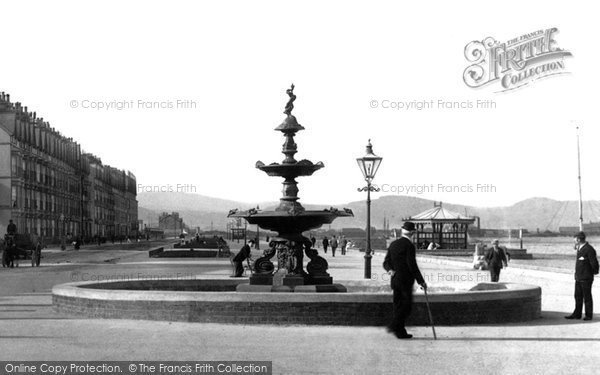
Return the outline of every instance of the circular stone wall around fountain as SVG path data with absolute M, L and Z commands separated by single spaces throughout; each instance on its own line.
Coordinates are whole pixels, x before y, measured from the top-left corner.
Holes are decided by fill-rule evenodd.
M 391 317 L 392 307 L 392 296 L 389 288 L 379 286 L 373 287 L 357 281 L 346 282 L 349 293 L 245 293 L 235 292 L 236 287 L 247 279 L 221 279 L 171 280 L 145 280 L 110 282 L 81 282 L 58 285 L 53 288 L 53 304 L 56 311 L 68 314 L 78 314 L 94 318 L 127 319 L 248 324 L 293 324 L 379 326 L 387 325 Z M 486 324 L 529 321 L 539 318 L 541 314 L 541 287 L 509 283 L 481 283 L 468 290 L 451 290 L 430 288 L 429 299 L 435 325 Z M 413 311 L 407 325 L 429 325 L 424 295 L 416 292 L 414 299 Z

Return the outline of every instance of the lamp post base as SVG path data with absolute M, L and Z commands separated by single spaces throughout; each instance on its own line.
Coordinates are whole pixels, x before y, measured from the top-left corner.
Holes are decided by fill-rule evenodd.
M 371 266 L 372 256 L 370 251 L 367 251 L 364 257 L 365 261 L 364 274 L 364 278 L 367 279 L 371 279 Z

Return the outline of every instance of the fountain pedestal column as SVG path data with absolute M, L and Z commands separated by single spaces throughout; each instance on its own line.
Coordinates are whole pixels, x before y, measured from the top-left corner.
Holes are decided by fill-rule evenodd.
M 256 260 L 254 269 L 250 279 L 250 285 L 273 285 L 274 273 L 281 272 L 285 273 L 281 284 L 293 288 L 298 285 L 327 285 L 333 283 L 333 278 L 327 273 L 328 265 L 327 261 L 318 255 L 318 250 L 311 248 L 312 242 L 304 236 L 297 240 L 287 240 L 283 238 L 275 238 L 269 244 L 269 248 L 263 252 L 263 256 Z M 304 253 L 310 260 L 306 267 L 307 273 L 303 268 L 303 263 Z M 270 260 L 277 254 L 277 268 Z
M 265 250 L 262 257 L 257 259 L 250 281 L 250 285 L 269 285 L 273 284 L 274 273 L 280 272 L 284 273 L 282 284 L 292 288 L 298 285 L 305 285 L 305 280 L 308 275 L 303 269 L 303 254 L 304 248 L 303 241 L 296 241 L 278 237 L 273 239 L 269 244 L 269 249 Z M 271 262 L 271 258 L 277 254 L 277 267 Z

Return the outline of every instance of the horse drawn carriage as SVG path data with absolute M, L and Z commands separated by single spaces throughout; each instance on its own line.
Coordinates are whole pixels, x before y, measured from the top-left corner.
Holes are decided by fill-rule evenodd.
M 39 238 L 36 236 L 25 234 L 6 234 L 1 247 L 2 253 L 2 267 L 18 267 L 19 263 L 19 260 L 31 260 L 32 267 L 40 266 L 42 244 Z

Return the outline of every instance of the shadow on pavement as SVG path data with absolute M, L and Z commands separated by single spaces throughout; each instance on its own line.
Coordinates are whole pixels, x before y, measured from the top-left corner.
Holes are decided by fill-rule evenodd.
M 599 320 L 585 321 L 581 319 L 575 319 L 569 320 L 564 317 L 571 314 L 566 312 L 550 311 L 542 311 L 542 315 L 540 319 L 535 320 L 527 322 L 511 324 L 507 324 L 507 326 L 537 326 L 560 325 L 587 324 L 593 324 Z
M 54 339 L 59 338 L 61 337 L 55 336 L 0 336 L 0 340 L 7 339 Z
M 554 337 L 458 337 L 454 338 L 448 337 L 438 337 L 437 341 L 546 341 L 567 342 L 571 341 L 576 342 L 600 342 L 600 338 L 566 338 L 562 337 L 558 338 Z M 415 338 L 418 340 L 433 340 L 433 338 Z

